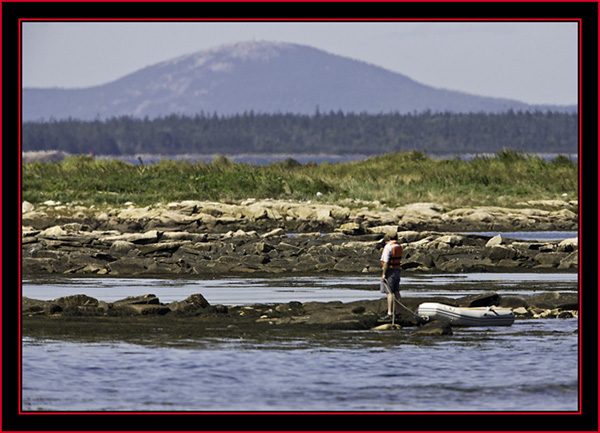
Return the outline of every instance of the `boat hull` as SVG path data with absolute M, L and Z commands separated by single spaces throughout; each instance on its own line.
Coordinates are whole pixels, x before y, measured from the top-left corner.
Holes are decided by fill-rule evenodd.
M 491 307 L 454 307 L 438 303 L 421 303 L 418 308 L 416 314 L 421 317 L 430 320 L 444 320 L 455 326 L 509 326 L 513 324 L 514 320 L 514 313 L 509 308 Z

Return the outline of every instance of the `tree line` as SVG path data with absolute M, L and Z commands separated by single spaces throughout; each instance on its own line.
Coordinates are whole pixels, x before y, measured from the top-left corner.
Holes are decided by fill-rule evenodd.
M 59 150 L 74 154 L 131 155 L 144 153 L 169 155 L 186 154 L 300 153 L 359 154 L 377 154 L 401 151 L 419 150 L 435 154 L 454 153 L 492 153 L 507 149 L 535 153 L 578 153 L 578 117 L 576 113 L 541 112 L 471 113 L 466 114 L 428 112 L 408 114 L 391 113 L 383 114 L 349 113 L 337 112 L 321 113 L 317 110 L 313 115 L 289 114 L 257 114 L 253 112 L 226 116 L 201 113 L 193 117 L 175 114 L 154 119 L 125 116 L 104 120 L 86 121 L 74 119 L 26 122 L 22 126 L 22 151 Z

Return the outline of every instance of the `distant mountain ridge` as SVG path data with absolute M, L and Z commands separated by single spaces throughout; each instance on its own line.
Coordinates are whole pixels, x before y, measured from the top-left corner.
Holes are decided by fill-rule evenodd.
M 245 112 L 313 114 L 318 110 L 322 112 L 386 113 L 390 112 L 409 113 L 426 111 L 459 113 L 478 112 L 497 113 L 509 111 L 544 111 L 577 112 L 577 106 L 530 105 L 516 100 L 480 96 L 423 85 L 408 77 L 371 64 L 332 54 L 311 47 L 289 43 L 254 41 L 225 45 L 172 59 L 149 66 L 109 83 L 81 89 L 58 89 L 24 88 L 22 95 L 22 120 L 27 121 L 71 118 L 85 120 L 103 119 L 122 116 L 154 118 L 174 114 L 193 116 L 199 113 L 226 115 L 240 114 Z

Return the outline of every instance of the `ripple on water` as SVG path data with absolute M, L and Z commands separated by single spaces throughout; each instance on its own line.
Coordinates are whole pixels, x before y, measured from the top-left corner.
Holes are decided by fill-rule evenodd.
M 267 338 L 186 340 L 182 345 L 135 344 L 122 342 L 88 342 L 26 339 L 23 343 L 23 410 L 120 411 L 259 411 L 263 410 L 356 411 L 576 411 L 578 404 L 578 340 L 576 319 L 546 319 L 517 322 L 512 327 L 456 329 L 451 338 L 416 338 L 408 329 L 392 332 L 358 331 L 332 331 L 324 335 Z

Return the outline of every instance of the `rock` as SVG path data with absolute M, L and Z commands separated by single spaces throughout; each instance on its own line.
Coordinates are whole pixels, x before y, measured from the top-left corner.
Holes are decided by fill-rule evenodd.
M 108 273 L 108 270 L 103 266 L 93 264 L 89 264 L 80 269 L 75 270 L 80 273 L 86 274 L 100 274 L 100 275 Z
M 78 295 L 73 295 L 59 298 L 53 301 L 64 309 L 67 309 L 81 307 L 98 307 L 98 300 L 83 294 L 76 294 Z
M 566 271 L 578 270 L 578 246 L 574 239 L 562 242 L 518 242 L 497 236 L 493 238 L 481 236 L 431 231 L 432 228 L 447 227 L 455 231 L 477 230 L 484 227 L 479 223 L 473 223 L 464 218 L 479 212 L 484 212 L 494 217 L 494 230 L 507 219 L 524 218 L 536 219 L 536 229 L 542 221 L 549 224 L 552 213 L 487 207 L 446 211 L 443 206 L 432 203 L 418 203 L 391 209 L 383 208 L 380 203 L 345 201 L 348 207 L 316 203 L 297 203 L 273 200 L 248 200 L 246 204 L 235 205 L 211 202 L 187 201 L 137 208 L 117 209 L 87 210 L 85 219 L 64 216 L 62 225 L 56 225 L 57 218 L 23 218 L 22 244 L 23 272 L 39 274 L 60 273 L 107 273 L 111 275 L 170 274 L 203 274 L 214 275 L 229 271 L 277 273 L 288 272 L 322 272 L 336 268 L 341 272 L 379 272 L 379 258 L 385 234 L 397 231 L 405 252 L 402 268 L 411 272 L 428 271 L 465 272 L 538 267 Z M 285 236 L 286 231 L 299 235 L 291 237 Z M 554 227 L 559 227 L 562 223 L 553 221 Z M 162 224 L 161 230 L 150 228 Z M 414 224 L 405 224 L 410 219 Z
M 523 266 L 524 262 L 524 261 L 509 259 L 500 259 L 496 265 L 498 268 L 511 270 L 518 267 Z
M 468 307 L 479 307 L 496 306 L 500 305 L 500 297 L 497 293 L 491 292 L 486 293 L 474 295 L 469 295 L 458 299 L 457 302 L 459 306 Z
M 515 241 L 516 242 L 512 242 L 511 246 L 516 249 L 520 251 L 539 251 L 543 244 L 539 242 Z
M 476 210 L 464 216 L 464 220 L 471 222 L 480 223 L 484 223 L 488 224 L 494 222 L 495 218 L 491 213 L 484 211 Z
M 381 226 L 369 227 L 368 230 L 369 233 L 373 233 L 385 235 L 389 236 L 393 233 L 398 233 L 399 238 L 398 237 L 399 242 L 407 243 L 408 241 L 407 240 L 402 238 L 400 232 L 399 234 L 398 231 L 399 227 L 396 225 L 383 225 L 385 226 Z M 418 232 L 413 232 L 416 233 Z
M 359 225 L 361 224 L 353 223 L 345 223 L 340 226 L 338 230 L 345 234 L 350 235 L 360 235 L 365 233 L 365 230 Z
M 81 223 L 73 222 L 72 223 L 68 223 L 63 225 L 62 228 L 68 233 L 75 233 L 83 231 L 88 231 L 89 227 Z
M 523 308 L 528 309 L 529 303 L 524 299 L 519 297 L 511 296 L 503 296 L 500 298 L 500 302 L 498 306 L 512 309 Z
M 22 204 L 22 212 L 23 214 L 34 211 L 35 208 L 33 204 L 32 204 L 27 201 L 23 201 Z
M 540 253 L 535 256 L 535 260 L 538 264 L 538 267 L 547 268 L 553 268 L 559 266 L 562 260 L 566 259 L 566 253 L 545 252 L 547 253 Z
M 489 270 L 493 266 L 493 262 L 488 258 L 470 257 L 467 255 L 459 255 L 454 257 L 440 257 L 436 260 L 434 260 L 435 268 L 441 271 L 453 273 L 460 272 L 484 272 Z
M 189 200 L 185 201 L 179 202 L 174 202 L 167 204 L 167 208 L 172 209 L 170 210 L 175 210 L 185 215 L 189 216 L 197 212 L 198 206 L 202 204 L 200 202 Z
M 123 220 L 147 220 L 151 219 L 160 215 L 161 213 L 160 209 L 149 206 L 142 208 L 136 208 L 132 206 L 126 209 L 121 209 L 118 211 L 117 218 Z
M 124 305 L 147 304 L 159 304 L 159 299 L 153 294 L 144 294 L 146 295 L 134 296 L 130 296 L 120 300 L 114 302 L 113 305 Z
M 318 221 L 325 222 L 330 222 L 333 220 L 330 206 L 317 206 L 315 214 L 316 214 L 316 218 Z
M 432 255 L 428 253 L 418 250 L 411 250 L 406 250 L 401 265 L 402 269 L 409 269 L 417 267 L 431 268 L 434 267 L 434 263 Z
M 443 235 L 445 236 L 441 236 L 434 241 L 438 243 L 439 244 L 444 244 L 450 247 L 458 246 L 462 245 L 463 240 L 463 236 L 451 235 Z
M 108 264 L 107 267 L 110 275 L 121 275 L 125 276 L 130 275 L 137 275 L 147 273 L 149 266 L 154 263 L 151 258 L 147 258 L 143 259 L 134 257 L 123 257 Z
M 349 273 L 356 272 L 358 268 L 362 269 L 359 264 L 357 267 L 357 263 L 355 259 L 349 258 L 342 258 L 341 260 L 334 265 L 333 269 L 336 271 L 345 273 Z
M 200 242 L 204 242 L 208 241 L 208 233 L 190 233 L 186 231 L 164 231 L 160 241 L 166 242 L 173 241 L 183 241 Z
M 212 305 L 200 294 L 191 295 L 184 300 L 163 305 L 155 295 L 148 294 L 140 296 L 132 296 L 110 303 L 99 301 L 84 295 L 67 296 L 53 301 L 40 301 L 24 298 L 22 302 L 23 320 L 35 316 L 45 335 L 51 335 L 43 325 L 51 322 L 38 321 L 45 316 L 51 316 L 52 326 L 58 325 L 62 332 L 70 326 L 78 327 L 84 322 L 72 320 L 73 316 L 86 316 L 85 324 L 93 329 L 94 335 L 104 332 L 105 325 L 120 327 L 119 318 L 128 317 L 124 322 L 131 323 L 130 319 L 142 316 L 156 316 L 156 319 L 136 321 L 136 326 L 149 326 L 152 333 L 158 328 L 171 329 L 179 334 L 181 327 L 193 328 L 200 339 L 213 330 L 238 329 L 248 332 L 256 331 L 263 332 L 266 326 L 282 329 L 296 329 L 313 333 L 328 330 L 383 330 L 392 329 L 391 323 L 382 324 L 379 319 L 388 308 L 385 298 L 344 303 L 339 301 L 325 302 L 294 302 L 237 307 L 233 306 Z M 420 298 L 402 298 L 406 309 L 402 308 L 395 320 L 395 329 L 414 327 L 413 335 L 443 336 L 452 335 L 453 329 L 446 321 L 432 321 L 425 323 L 416 319 L 412 313 L 421 302 L 437 302 L 457 306 L 454 299 L 435 297 L 426 299 Z M 513 309 L 520 318 L 555 318 L 578 317 L 577 306 L 560 302 L 569 301 L 568 297 L 557 296 L 550 292 L 547 305 L 536 299 L 537 306 L 530 308 L 520 306 Z M 102 321 L 96 324 L 91 320 L 93 316 L 102 317 Z M 169 315 L 165 322 L 158 316 Z M 478 305 L 473 298 L 469 305 Z M 59 322 L 62 316 L 68 318 L 63 322 Z M 486 294 L 490 299 L 494 294 Z
M 531 317 L 532 315 L 528 309 L 524 307 L 518 307 L 513 309 L 513 313 L 517 316 L 526 316 Z
M 556 317 L 559 318 L 563 319 L 566 318 L 571 318 L 578 317 L 578 315 L 576 311 L 560 311 L 557 315 Z
M 166 306 L 160 304 L 159 300 L 154 294 L 145 294 L 147 295 L 136 296 L 132 296 L 116 301 L 112 303 L 113 311 L 117 310 L 120 314 L 147 315 L 163 315 L 168 313 L 172 310 Z
M 557 211 L 548 213 L 550 214 L 548 215 L 552 218 L 563 221 L 565 225 L 569 223 L 573 224 L 577 224 L 578 219 L 578 215 L 570 210 L 566 209 L 564 209 Z
M 415 335 L 442 336 L 449 336 L 453 335 L 452 326 L 447 322 L 439 320 L 435 320 L 427 323 L 422 326 L 417 328 L 411 335 Z
M 511 247 L 500 245 L 494 245 L 487 249 L 487 257 L 491 260 L 495 262 L 505 259 L 511 260 L 517 257 L 517 251 Z
M 119 256 L 124 256 L 128 254 L 135 249 L 135 245 L 131 242 L 123 240 L 117 240 L 112 243 L 108 253 Z
M 262 235 L 263 238 L 280 237 L 285 236 L 285 231 L 281 228 L 277 228 L 273 230 L 266 233 Z
M 61 273 L 67 270 L 68 266 L 60 259 L 51 257 L 23 257 L 21 262 L 22 272 L 26 275 L 39 275 Z
M 372 328 L 377 325 L 383 303 L 379 301 L 360 301 L 348 303 L 344 303 L 337 301 L 331 302 L 309 302 L 302 304 L 302 308 L 295 307 L 301 316 L 297 317 L 292 323 L 299 323 L 321 329 L 330 329 L 367 330 Z
M 424 216 L 435 216 L 435 217 L 439 216 L 441 212 L 444 212 L 444 207 L 441 205 L 433 203 L 412 203 L 414 204 L 406 205 L 401 207 L 403 213 Z
M 255 253 L 268 253 L 276 248 L 272 245 L 268 243 L 264 242 L 258 242 L 254 244 L 253 249 Z
M 423 238 L 423 234 L 422 232 L 414 231 L 397 231 L 398 235 L 398 241 L 401 243 L 411 243 L 419 240 Z
M 159 215 L 154 217 L 151 221 L 152 225 L 147 227 L 176 227 L 182 225 L 186 225 L 191 224 L 196 222 L 197 218 L 193 215 L 188 215 L 179 211 L 173 211 L 169 212 L 164 212 Z
M 191 295 L 183 301 L 179 302 L 176 301 L 169 304 L 168 306 L 171 311 L 175 311 L 182 314 L 191 315 L 199 314 L 207 311 L 207 309 L 211 311 L 209 302 L 205 299 L 203 295 L 198 294 Z
M 239 228 L 249 224 L 258 224 L 264 229 L 272 230 L 285 224 L 298 228 L 299 221 L 311 225 L 334 228 L 349 222 L 360 224 L 364 229 L 385 225 L 396 226 L 398 230 L 422 230 L 426 229 L 472 231 L 483 229 L 506 230 L 538 230 L 544 227 L 555 230 L 577 230 L 577 213 L 564 209 L 552 212 L 530 209 L 506 209 L 494 207 L 483 207 L 446 211 L 443 205 L 432 203 L 415 203 L 391 209 L 382 207 L 378 202 L 345 201 L 344 206 L 319 203 L 296 203 L 285 200 L 247 200 L 237 205 L 212 202 L 188 201 L 136 208 L 132 205 L 124 209 L 102 209 L 94 212 L 84 208 L 86 215 L 98 222 L 115 227 L 130 227 L 137 224 L 147 229 L 153 226 L 178 227 L 182 226 L 199 227 L 211 230 L 234 224 Z M 47 217 L 32 211 L 27 213 L 31 225 L 38 227 L 38 221 Z M 66 206 L 60 211 L 67 217 L 81 213 L 75 206 Z M 368 204 L 369 208 L 357 208 L 357 206 Z M 578 206 L 576 200 L 568 206 Z M 56 212 L 55 206 L 51 211 Z
M 296 301 L 292 301 L 284 304 L 280 304 L 275 307 L 275 310 L 280 313 L 284 314 L 303 315 L 304 311 L 302 303 Z
M 578 238 L 576 237 L 574 238 L 565 239 L 558 244 L 557 251 L 560 252 L 572 252 L 578 249 Z
M 117 241 L 124 241 L 129 242 L 135 244 L 145 244 L 158 242 L 162 236 L 163 232 L 160 232 L 156 230 L 152 230 L 147 232 L 141 233 L 127 233 L 115 236 L 109 236 L 98 239 L 102 242 L 111 244 Z
M 144 255 L 159 253 L 166 253 L 164 252 L 173 253 L 183 245 L 190 244 L 190 241 L 172 241 L 170 242 L 161 242 L 150 244 L 144 245 L 140 245 L 136 248 Z
M 490 239 L 486 244 L 485 246 L 488 247 L 490 247 L 502 245 L 506 243 L 505 239 L 499 234 Z
M 61 203 L 60 201 L 48 200 L 46 202 L 45 200 L 42 204 L 46 206 L 56 206 L 61 205 Z
M 330 256 L 331 255 L 316 253 L 311 253 L 310 251 L 306 254 L 299 256 L 296 266 L 294 266 L 293 271 L 306 273 L 307 272 L 315 272 L 331 271 L 336 264 L 336 259 Z M 342 272 L 356 272 L 356 263 L 351 271 L 346 270 L 342 270 Z M 348 263 L 340 265 L 345 267 Z
M 235 232 L 231 231 L 227 232 L 222 238 L 223 239 L 229 239 L 233 238 L 242 239 L 248 239 L 255 238 L 259 237 L 259 236 L 256 231 L 250 231 L 246 232 L 243 230 L 239 229 Z
M 578 254 L 577 252 L 573 252 L 561 260 L 558 266 L 558 269 L 568 269 L 577 270 L 578 268 Z
M 42 231 L 39 235 L 40 237 L 44 238 L 53 239 L 63 237 L 67 235 L 68 234 L 62 227 L 58 226 L 54 226 Z
M 21 308 L 22 314 L 27 315 L 52 314 L 59 313 L 63 311 L 62 307 L 53 301 L 47 301 L 37 300 L 25 297 L 21 297 Z
M 552 318 L 556 318 L 558 314 L 558 310 L 545 309 L 535 309 L 535 313 L 533 315 L 534 318 L 539 319 Z
M 315 211 L 312 207 L 308 206 L 304 206 L 300 206 L 294 207 L 290 212 L 295 219 L 302 220 L 310 220 L 315 218 Z
M 579 300 L 577 294 L 568 294 L 556 292 L 546 292 L 531 297 L 526 300 L 532 308 L 544 309 L 579 310 Z
M 119 306 L 121 312 L 129 312 L 130 314 L 145 315 L 164 315 L 172 311 L 166 306 L 161 305 L 135 304 L 131 304 L 133 305 Z
M 103 314 L 103 310 L 99 306 L 99 301 L 96 299 L 83 294 L 78 294 L 62 297 L 54 300 L 53 302 L 61 308 L 61 313 L 68 315 L 87 315 L 94 316 L 99 314 Z

